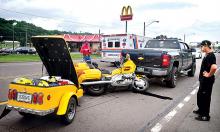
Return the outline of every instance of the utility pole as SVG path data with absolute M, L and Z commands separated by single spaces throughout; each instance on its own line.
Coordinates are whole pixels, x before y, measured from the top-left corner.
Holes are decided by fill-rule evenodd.
M 186 35 L 184 33 L 184 43 L 185 41 L 185 37 Z
M 17 25 L 17 22 L 15 22 L 12 24 L 13 28 L 13 51 L 14 49 L 14 26 Z
M 100 40 L 100 28 L 99 30 L 99 42 Z
M 100 37 L 101 33 L 99 28 L 99 48 L 101 48 L 101 35 Z M 98 48 L 98 50 L 99 50 L 99 49 Z
M 127 22 L 126 20 L 126 24 L 125 27 L 126 25 L 125 30 L 126 35 L 127 33 Z
M 27 25 L 26 28 L 26 36 L 25 47 L 27 47 Z

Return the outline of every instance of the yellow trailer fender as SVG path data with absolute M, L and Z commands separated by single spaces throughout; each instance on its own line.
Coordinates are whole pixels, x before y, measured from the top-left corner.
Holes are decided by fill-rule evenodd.
M 66 114 L 66 112 L 70 98 L 73 97 L 76 99 L 77 102 L 77 98 L 74 92 L 68 92 L 70 93 L 65 93 L 62 98 L 60 102 L 59 107 L 57 113 L 57 115 L 62 115 Z

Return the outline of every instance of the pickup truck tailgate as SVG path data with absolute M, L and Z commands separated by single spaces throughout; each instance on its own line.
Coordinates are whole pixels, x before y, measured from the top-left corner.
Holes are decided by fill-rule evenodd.
M 161 56 L 163 51 L 159 50 L 149 49 L 140 50 L 141 49 L 137 50 L 128 50 L 125 52 L 129 53 L 131 58 L 137 66 L 152 67 L 161 67 L 162 60 Z

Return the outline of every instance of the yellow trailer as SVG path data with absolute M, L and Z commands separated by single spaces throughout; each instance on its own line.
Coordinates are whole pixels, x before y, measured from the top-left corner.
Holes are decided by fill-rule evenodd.
M 16 110 L 22 115 L 26 117 L 30 116 L 35 115 L 43 116 L 54 112 L 58 116 L 60 116 L 64 124 L 70 124 L 74 119 L 79 98 L 83 96 L 83 90 L 79 87 L 77 75 L 72 61 L 65 41 L 62 36 L 38 36 L 30 38 L 46 69 L 47 68 L 48 76 L 37 79 L 18 78 L 11 82 L 9 86 L 8 99 L 7 109 L 11 110 L 12 109 Z

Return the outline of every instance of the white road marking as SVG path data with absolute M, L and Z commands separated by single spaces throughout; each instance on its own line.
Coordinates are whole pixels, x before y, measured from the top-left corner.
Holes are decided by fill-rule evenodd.
M 194 95 L 197 91 L 197 89 L 195 89 L 189 94 Z
M 159 132 L 161 130 L 162 126 L 160 123 L 157 123 L 151 130 L 151 132 Z
M 183 101 L 188 102 L 189 101 L 191 97 L 189 95 L 183 99 L 185 100 Z
M 173 118 L 177 112 L 176 110 L 173 110 L 170 112 L 164 117 L 167 122 Z
M 178 108 L 181 108 L 185 105 L 183 103 L 179 103 L 178 106 Z

